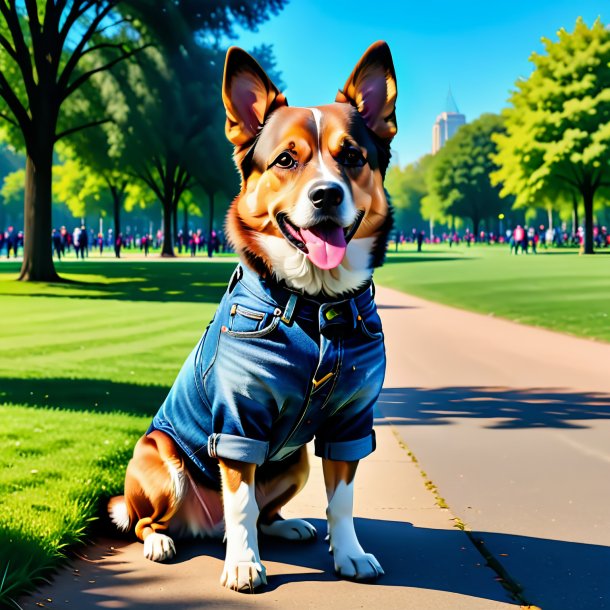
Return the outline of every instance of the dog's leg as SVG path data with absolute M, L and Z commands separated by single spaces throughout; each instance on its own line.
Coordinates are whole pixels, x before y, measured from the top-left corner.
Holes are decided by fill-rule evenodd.
M 148 435 L 140 438 L 134 449 L 134 455 L 127 468 L 124 497 L 113 498 L 108 505 L 111 518 L 120 529 L 126 530 L 135 524 L 135 535 L 144 542 L 144 556 L 153 561 L 163 561 L 172 558 L 176 552 L 173 540 L 163 532 L 167 530 L 171 520 L 175 515 L 187 494 L 188 488 L 184 462 L 171 438 L 161 432 L 155 431 Z
M 299 492 L 303 489 L 308 479 L 309 471 L 309 463 L 306 446 L 302 446 L 299 450 L 297 459 L 280 474 L 271 477 L 257 476 L 256 492 L 258 504 L 261 508 L 259 520 L 259 529 L 266 535 L 294 541 L 310 541 L 316 537 L 316 530 L 310 523 L 301 519 L 284 519 L 280 513 L 282 507 Z
M 348 462 L 323 459 L 323 469 L 328 502 L 327 515 L 329 534 L 330 551 L 333 553 L 335 570 L 341 576 L 358 580 L 370 580 L 378 578 L 384 572 L 376 558 L 371 554 L 365 553 L 356 536 L 353 519 L 353 484 L 358 462 Z
M 257 536 L 257 523 L 259 512 L 255 492 L 255 477 L 256 465 L 219 458 L 223 489 L 222 492 L 224 508 L 226 539 L 226 554 L 224 567 L 220 583 L 228 589 L 252 593 L 259 585 L 266 584 L 266 572 L 260 561 Z

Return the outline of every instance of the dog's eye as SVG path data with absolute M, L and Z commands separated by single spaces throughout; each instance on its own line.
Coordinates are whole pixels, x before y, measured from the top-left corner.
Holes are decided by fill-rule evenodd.
M 366 162 L 366 160 L 359 150 L 353 147 L 349 146 L 342 149 L 337 157 L 338 162 L 347 167 L 362 167 Z
M 270 167 L 277 166 L 283 169 L 290 169 L 296 166 L 297 162 L 292 155 L 285 151 L 280 154 L 273 162 Z

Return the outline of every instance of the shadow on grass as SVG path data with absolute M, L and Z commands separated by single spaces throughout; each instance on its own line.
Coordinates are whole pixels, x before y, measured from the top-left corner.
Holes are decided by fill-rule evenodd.
M 154 415 L 167 395 L 169 387 L 158 385 L 141 385 L 92 379 L 72 379 L 60 378 L 40 379 L 0 378 L 0 404 L 10 404 L 78 411 L 87 411 L 101 413 L 120 412 L 136 415 Z
M 69 276 L 70 282 L 58 284 L 32 283 L 18 289 L 7 282 L 0 286 L 0 294 L 7 294 L 17 296 L 31 296 L 103 299 L 139 301 L 190 302 L 218 303 L 225 292 L 228 282 L 237 263 L 236 258 L 226 261 L 210 263 L 186 261 L 173 261 L 166 263 L 158 261 L 126 261 L 121 263 L 100 261 L 68 262 L 56 266 L 61 275 Z
M 576 392 L 559 389 L 476 387 L 445 387 L 436 389 L 420 388 L 384 388 L 377 404 L 388 422 L 409 425 L 442 425 L 451 424 L 453 419 L 460 418 L 491 419 L 496 421 L 489 427 L 497 429 L 538 428 L 587 428 L 586 422 L 591 420 L 610 419 L 610 395 L 600 392 Z M 376 425 L 383 424 L 385 420 L 381 420 Z

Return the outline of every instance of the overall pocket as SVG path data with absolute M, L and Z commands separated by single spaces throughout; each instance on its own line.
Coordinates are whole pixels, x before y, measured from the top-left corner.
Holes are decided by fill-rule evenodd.
M 233 304 L 231 308 L 229 324 L 225 332 L 227 335 L 238 338 L 253 338 L 262 337 L 272 332 L 278 326 L 280 319 L 281 311 L 277 310 L 271 313 L 257 311 L 238 304 Z

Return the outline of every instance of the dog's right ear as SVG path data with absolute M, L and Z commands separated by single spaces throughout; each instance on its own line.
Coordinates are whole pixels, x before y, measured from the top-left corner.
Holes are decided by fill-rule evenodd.
M 278 107 L 288 105 L 285 96 L 278 90 L 258 63 L 245 51 L 237 47 L 231 47 L 227 52 L 225 63 L 222 93 L 223 102 L 226 110 L 226 118 L 225 132 L 228 139 L 237 147 L 241 147 L 254 140 L 268 115 Z

